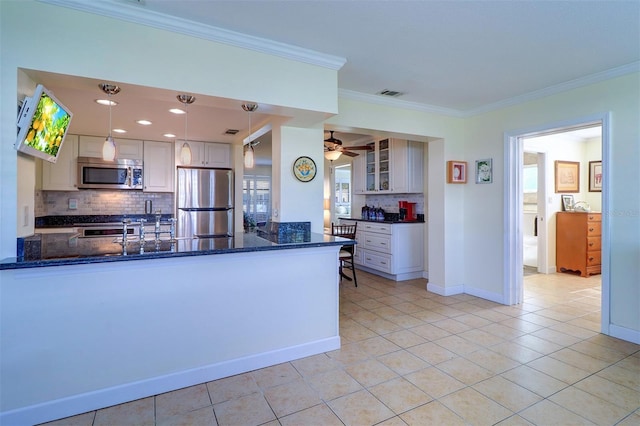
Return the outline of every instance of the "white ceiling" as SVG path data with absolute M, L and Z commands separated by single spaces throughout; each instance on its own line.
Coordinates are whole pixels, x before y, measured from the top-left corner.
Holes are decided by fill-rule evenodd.
M 278 48 L 305 49 L 347 61 L 338 72 L 341 96 L 365 98 L 374 102 L 385 102 L 455 115 L 467 115 L 565 88 L 637 70 L 640 63 L 640 1 L 493 1 L 487 0 L 465 1 L 377 1 L 177 0 L 104 0 L 100 3 L 141 19 L 166 19 L 175 16 L 183 27 L 188 21 L 248 35 L 267 44 L 276 41 Z M 151 91 L 147 88 L 124 87 L 116 100 L 123 100 L 114 110 L 114 128 L 119 116 L 145 118 L 164 125 L 164 129 L 136 128 L 124 137 L 149 139 L 167 131 L 184 136 L 183 117 L 165 118 L 167 107 L 179 106 L 173 92 Z M 189 138 L 229 142 L 232 138 L 221 135 L 228 128 L 247 129 L 247 116 L 237 105 L 199 96 L 197 102 L 190 109 Z M 100 94 L 97 80 L 74 86 L 51 74 L 41 73 L 37 77 L 78 113 L 74 120 L 87 122 L 86 127 L 106 128 L 108 115 L 103 106 L 88 107 Z M 77 0 L 44 0 L 89 11 L 95 4 Z M 376 94 L 385 89 L 403 92 L 402 96 L 390 99 Z M 257 111 L 254 122 L 268 118 Z M 335 133 L 337 137 L 349 142 L 349 135 Z M 89 124 L 90 116 L 101 117 Z M 201 129 L 198 123 L 205 123 L 209 126 Z

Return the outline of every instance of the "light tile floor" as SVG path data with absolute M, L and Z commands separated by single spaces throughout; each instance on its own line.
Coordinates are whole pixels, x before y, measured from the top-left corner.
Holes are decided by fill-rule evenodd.
M 427 292 L 422 279 L 398 283 L 359 271 L 359 288 L 343 281 L 340 293 L 340 326 L 342 347 L 338 350 L 56 421 L 47 425 L 270 425 L 574 425 L 640 425 L 640 346 L 600 334 L 600 277 L 582 278 L 566 274 L 525 276 L 525 302 L 517 306 L 505 306 L 467 295 L 443 297 Z

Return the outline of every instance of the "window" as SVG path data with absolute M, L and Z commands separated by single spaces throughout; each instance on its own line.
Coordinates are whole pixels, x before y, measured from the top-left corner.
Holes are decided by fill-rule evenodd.
M 245 175 L 243 182 L 243 211 L 247 217 L 251 218 L 255 224 L 260 224 L 267 221 L 270 217 L 270 186 L 271 176 L 249 175 Z
M 525 165 L 523 169 L 523 193 L 537 193 L 538 175 L 538 169 L 537 165 L 533 164 L 531 165 Z

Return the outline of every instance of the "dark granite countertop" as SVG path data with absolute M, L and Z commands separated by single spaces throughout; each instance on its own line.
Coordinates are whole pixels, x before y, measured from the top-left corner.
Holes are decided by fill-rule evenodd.
M 349 217 L 339 217 L 338 219 L 350 220 L 368 222 L 376 223 L 397 224 L 423 223 L 425 223 L 425 221 L 424 220 L 420 221 L 419 220 L 407 221 L 383 220 L 385 221 L 375 220 L 364 219 L 357 217 L 359 218 Z
M 26 239 L 24 243 L 32 241 L 39 250 L 25 250 L 25 258 L 9 258 L 0 260 L 0 270 L 33 268 L 53 266 L 128 261 L 158 258 L 167 258 L 219 254 L 264 251 L 355 244 L 353 240 L 321 234 L 307 232 L 302 235 L 294 233 L 290 235 L 263 233 L 242 233 L 234 237 L 212 238 L 189 238 L 177 239 L 173 242 L 165 240 L 157 244 L 153 240 L 144 242 L 142 253 L 140 241 L 128 242 L 126 254 L 118 238 L 82 238 L 73 233 L 37 234 Z

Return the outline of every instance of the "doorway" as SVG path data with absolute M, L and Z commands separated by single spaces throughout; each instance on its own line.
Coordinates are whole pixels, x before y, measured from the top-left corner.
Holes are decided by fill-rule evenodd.
M 601 145 L 598 151 L 602 166 L 602 192 L 597 194 L 598 202 L 594 202 L 594 195 L 583 188 L 588 188 L 589 161 L 594 152 L 589 153 L 579 162 L 583 165 L 580 170 L 581 189 L 578 195 L 586 200 L 584 204 L 595 204 L 593 211 L 605 211 L 608 204 L 608 189 L 609 124 L 610 120 L 608 113 L 571 121 L 505 134 L 505 148 L 507 171 L 505 182 L 505 198 L 507 229 L 507 235 L 505 247 L 505 263 L 506 271 L 504 285 L 505 303 L 512 304 L 522 303 L 524 296 L 524 226 L 524 151 L 546 154 L 544 185 L 550 189 L 536 208 L 539 215 L 537 225 L 538 237 L 543 229 L 547 232 L 547 241 L 545 245 L 548 250 L 546 257 L 549 261 L 548 272 L 555 272 L 555 212 L 562 210 L 561 195 L 554 192 L 554 160 L 566 160 L 567 152 L 551 155 L 549 151 L 564 147 L 557 143 L 539 146 L 533 149 L 529 146 L 525 149 L 525 140 L 534 141 L 538 138 L 564 134 L 573 131 L 600 126 Z M 601 302 L 602 314 L 601 324 L 603 333 L 608 333 L 609 325 L 609 244 L 608 225 L 608 218 L 603 215 L 602 234 L 602 298 Z M 541 259 L 537 258 L 538 265 Z

